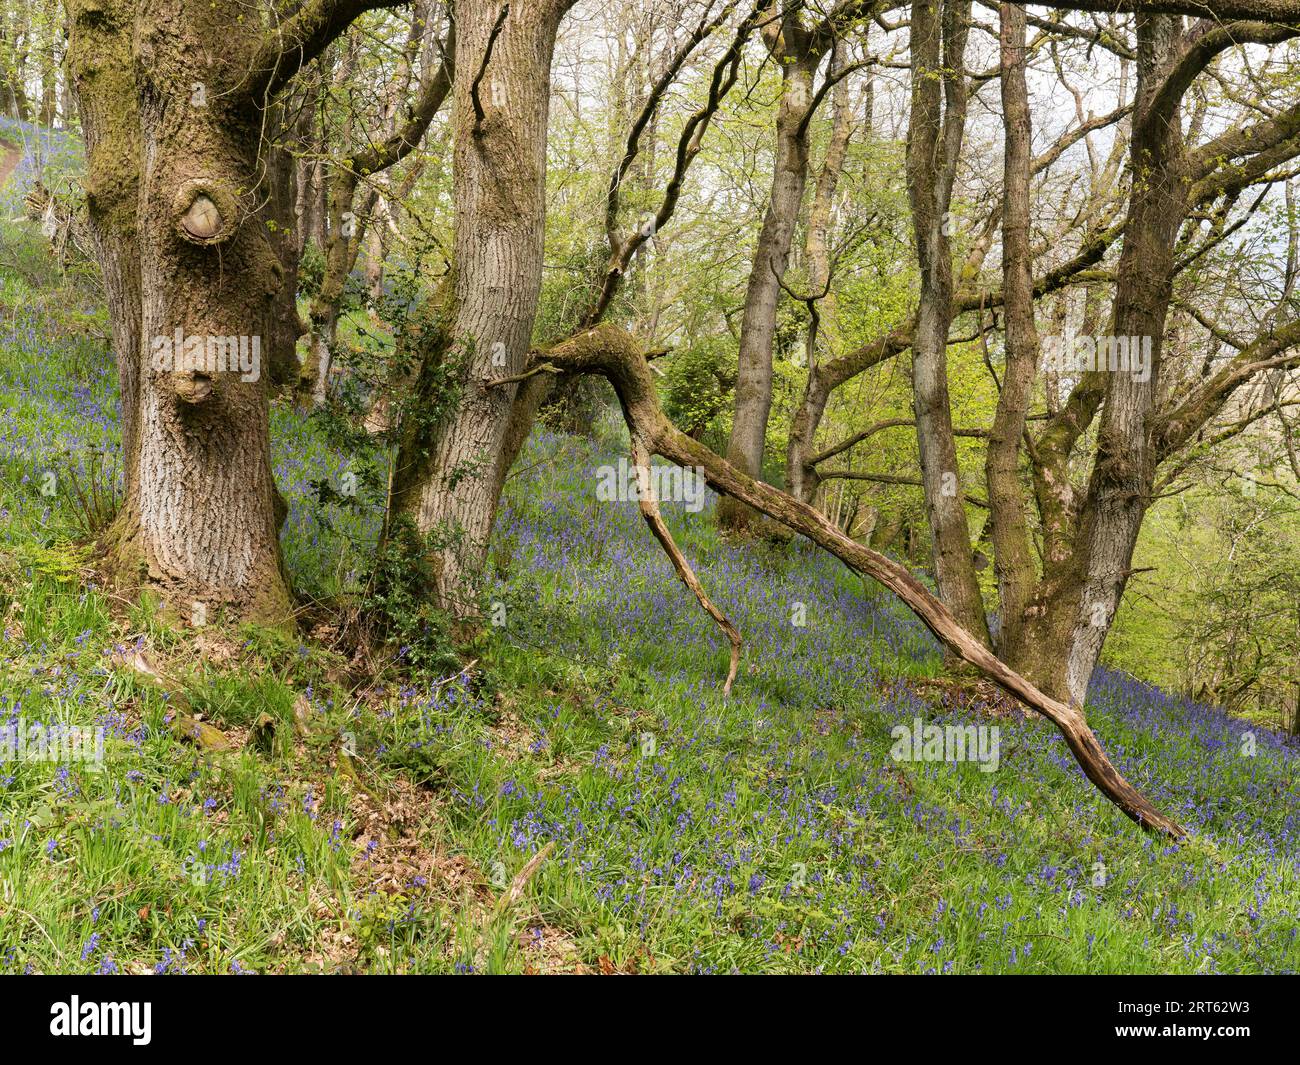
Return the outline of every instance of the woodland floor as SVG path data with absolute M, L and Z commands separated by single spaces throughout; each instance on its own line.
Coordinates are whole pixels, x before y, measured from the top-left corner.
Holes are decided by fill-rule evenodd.
M 1193 833 L 1182 847 L 1145 836 L 1087 784 L 1049 724 L 951 700 L 918 680 L 939 674 L 930 635 L 887 596 L 804 545 L 758 550 L 719 542 L 710 515 L 668 507 L 666 516 L 704 583 L 747 639 L 733 698 L 719 695 L 727 653 L 629 503 L 598 502 L 595 469 L 624 455 L 615 428 L 597 442 L 538 432 L 510 481 L 494 544 L 491 599 L 503 605 L 505 624 L 486 633 L 465 673 L 369 675 L 333 646 L 338 631 L 324 606 L 296 638 L 263 629 L 176 630 L 96 587 L 84 537 L 95 508 L 74 486 L 115 480 L 115 389 L 93 289 L 58 277 L 29 228 L 3 223 L 0 289 L 0 723 L 103 725 L 108 737 L 102 767 L 0 762 L 0 971 L 91 972 L 1293 972 L 1300 970 L 1300 752 L 1276 735 L 1116 674 L 1102 674 L 1091 695 L 1090 720 L 1122 772 Z M 284 533 L 285 562 L 304 601 L 339 602 L 372 556 L 378 512 L 364 491 L 359 508 L 319 502 L 319 485 L 379 456 L 342 455 L 315 423 L 277 402 L 273 414 L 275 476 L 291 507 Z M 997 725 L 1002 743 L 997 772 L 970 763 L 893 761 L 891 727 L 924 722 Z M 227 735 L 228 751 L 201 751 L 173 725 L 180 703 Z M 500 904 L 525 862 L 554 844 L 512 907 Z M 47 470 L 62 487 L 52 498 L 40 493 Z M 165 676 L 161 690 L 140 668 Z

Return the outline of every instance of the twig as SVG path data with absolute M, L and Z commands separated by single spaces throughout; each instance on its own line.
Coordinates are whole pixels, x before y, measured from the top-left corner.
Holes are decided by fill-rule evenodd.
M 548 373 L 557 374 L 562 372 L 547 361 L 519 374 L 488 380 L 484 385 L 485 390 L 519 382 L 541 373 Z
M 509 3 L 503 5 L 489 36 L 480 68 L 471 85 L 471 98 L 475 116 L 475 120 L 472 132 L 475 137 L 483 136 L 482 124 L 486 116 L 480 99 L 479 88 L 487 69 L 496 40 L 500 33 L 509 12 Z
M 506 892 L 498 903 L 498 911 L 503 913 L 513 906 L 522 895 L 529 881 L 544 861 L 554 850 L 557 842 L 551 840 L 537 852 L 513 878 Z

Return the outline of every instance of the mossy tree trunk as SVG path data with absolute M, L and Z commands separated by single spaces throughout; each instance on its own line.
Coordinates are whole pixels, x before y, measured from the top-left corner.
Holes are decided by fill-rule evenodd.
M 313 59 L 364 10 L 391 4 L 350 0 L 314 0 L 271 28 L 246 8 L 189 0 L 163 6 L 136 0 L 66 0 L 69 35 L 68 63 L 86 135 L 88 209 L 100 265 L 105 278 L 121 392 L 126 495 L 121 511 L 105 539 L 108 568 L 119 587 L 151 589 L 180 616 L 202 621 L 223 607 L 232 617 L 284 621 L 290 617 L 290 597 L 278 546 L 277 496 L 270 465 L 267 354 L 277 302 L 285 287 L 285 269 L 259 207 L 266 200 L 267 180 L 278 172 L 266 132 L 267 112 L 296 70 Z
M 954 310 L 949 208 L 966 122 L 968 91 L 964 72 L 970 5 L 963 0 L 916 0 L 912 5 L 911 49 L 913 68 L 911 115 L 906 154 L 907 180 L 921 283 L 912 361 L 913 404 L 925 501 L 933 548 L 934 571 L 941 598 L 966 630 L 988 645 L 988 627 L 974 563 L 951 414 L 947 365 L 947 343 Z

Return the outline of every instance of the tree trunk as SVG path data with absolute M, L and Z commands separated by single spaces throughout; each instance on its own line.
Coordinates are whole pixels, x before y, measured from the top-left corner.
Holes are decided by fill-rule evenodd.
M 1107 388 L 1094 465 L 1079 534 L 1086 544 L 1086 572 L 1070 646 L 1066 679 L 1071 700 L 1082 706 L 1105 639 L 1127 582 L 1137 537 L 1150 502 L 1156 464 L 1148 423 L 1158 391 L 1162 341 L 1171 293 L 1176 237 L 1187 206 L 1183 182 L 1183 144 L 1178 101 L 1156 96 L 1167 59 L 1177 51 L 1182 33 L 1180 17 L 1139 15 L 1138 20 L 1138 90 L 1133 122 L 1132 169 L 1142 179 L 1134 181 L 1123 248 L 1117 270 L 1116 297 L 1111 329 L 1113 337 L 1150 338 L 1150 358 L 1145 375 L 1121 369 L 1107 374 Z
M 1038 356 L 1038 339 L 1034 319 L 1030 234 L 1031 121 L 1025 74 L 1025 11 L 1020 5 L 1001 3 L 1001 86 L 1005 131 L 1003 227 L 1003 261 L 1006 359 L 1003 379 L 986 455 L 986 477 L 989 505 L 989 535 L 993 547 L 998 593 L 1000 625 L 997 648 L 1000 657 L 1008 661 L 1020 652 L 1022 632 L 1036 576 L 1027 517 L 1028 501 L 1020 479 L 1020 447 L 1033 388 Z
M 296 212 L 298 220 L 297 232 L 300 257 L 310 243 L 323 250 L 327 240 L 325 225 L 327 206 L 324 202 L 323 162 L 319 159 L 306 154 L 297 159 L 297 197 Z M 315 110 L 319 94 L 318 90 L 308 95 L 299 124 L 300 152 L 311 153 L 321 151 L 317 129 L 318 118 Z
M 799 28 L 797 11 L 783 21 L 779 44 L 770 48 L 781 67 L 784 88 L 776 122 L 776 142 L 771 191 L 766 212 L 755 249 L 747 287 L 740 339 L 733 421 L 727 452 L 728 462 L 748 475 L 761 478 L 772 396 L 773 348 L 777 308 L 793 235 L 803 199 L 808 173 L 808 124 L 805 120 L 813 101 L 812 82 L 822 54 L 810 48 L 806 33 Z M 717 519 L 724 528 L 738 529 L 748 524 L 749 509 L 730 497 L 720 500 Z
M 113 353 L 118 375 L 125 488 L 128 498 L 134 489 L 138 454 L 141 363 L 141 299 L 140 260 L 137 232 L 140 132 L 132 59 L 133 5 L 127 0 L 106 4 L 90 0 L 67 0 L 68 23 L 67 76 L 80 113 L 87 163 L 85 182 L 88 220 L 109 306 Z
M 407 419 L 394 477 L 392 509 L 410 519 L 429 544 L 437 566 L 435 594 L 441 606 L 459 617 L 475 613 L 475 585 L 483 564 L 504 473 L 505 445 L 517 385 L 491 387 L 492 380 L 519 373 L 527 357 L 540 292 L 545 194 L 546 139 L 552 53 L 559 22 L 568 0 L 513 2 L 507 10 L 478 4 L 458 13 L 455 58 L 458 75 L 453 93 L 455 234 L 453 275 L 443 328 L 430 330 L 423 348 L 414 415 Z
M 847 78 L 841 78 L 832 91 L 832 128 L 826 156 L 819 174 L 809 214 L 805 244 L 809 267 L 808 292 L 814 296 L 826 292 L 819 304 L 818 325 L 809 324 L 806 346 L 807 379 L 804 398 L 792 419 L 787 449 L 786 490 L 801 501 L 812 502 L 818 483 L 817 470 L 806 462 L 830 392 L 822 377 L 818 375 L 817 343 L 823 334 L 834 344 L 837 334 L 834 311 L 834 297 L 830 292 L 829 230 L 836 189 L 844 164 L 853 127 Z M 837 46 L 832 53 L 831 76 L 841 73 L 845 62 L 841 47 Z
M 149 342 L 149 364 L 142 373 L 140 446 L 135 491 L 126 501 L 115 537 L 115 568 L 128 583 L 136 571 L 185 617 L 203 616 L 215 604 L 227 605 L 234 616 L 283 621 L 289 616 L 290 600 L 281 565 L 270 462 L 267 380 L 261 363 L 276 297 L 284 285 L 284 270 L 254 210 L 263 126 L 261 111 L 239 95 L 205 91 L 205 106 L 194 106 L 191 87 L 213 78 L 208 55 L 249 56 L 259 41 L 253 29 L 238 30 L 226 10 L 187 2 L 182 17 L 150 17 L 142 10 L 137 25 L 141 130 L 143 134 L 139 236 L 141 252 L 142 334 Z M 239 338 L 240 371 L 182 368 L 173 346 L 178 329 L 214 354 L 211 338 Z M 184 355 L 191 354 L 195 341 L 186 339 Z M 169 339 L 174 362 L 163 358 Z
M 261 23 L 200 0 L 186 0 L 164 11 L 133 0 L 68 0 L 69 62 L 86 132 L 88 212 L 108 291 L 121 388 L 127 493 L 117 519 L 105 537 L 106 566 L 118 586 L 156 592 L 172 612 L 202 624 L 221 606 L 234 618 L 288 622 L 291 604 L 278 547 L 277 495 L 271 476 L 265 343 L 286 273 L 257 212 L 267 104 L 284 84 L 288 48 L 296 61 L 309 61 L 350 19 L 322 26 L 313 15 L 289 19 L 275 38 L 264 38 Z
M 286 123 L 284 107 L 277 103 L 269 110 L 267 134 L 270 141 L 263 153 L 263 186 L 259 198 L 263 205 L 261 213 L 272 246 L 280 262 L 283 280 L 275 296 L 263 353 L 266 359 L 269 382 L 276 389 L 291 388 L 298 380 L 299 368 L 297 341 L 307 331 L 297 307 L 299 263 L 301 252 L 296 220 L 297 190 L 297 166 L 288 144 L 291 132 Z
M 967 95 L 963 70 L 970 4 L 965 0 L 946 0 L 941 19 L 936 0 L 914 0 L 912 11 L 912 109 L 907 148 L 907 173 L 921 280 L 921 289 L 913 348 L 913 400 L 923 487 L 932 541 L 936 582 L 942 599 L 964 628 L 987 644 L 988 629 L 974 566 L 949 402 L 946 347 L 953 310 L 953 281 L 948 229 L 948 209 L 964 130 Z
M 811 366 L 809 370 L 804 395 L 792 418 L 787 449 L 786 472 L 787 489 L 791 495 L 805 503 L 811 503 L 815 497 L 820 480 L 816 468 L 811 462 L 815 437 L 829 399 L 831 389 L 820 366 Z
M 329 224 L 324 246 L 325 262 L 320 288 L 311 303 L 309 313 L 310 323 L 308 353 L 302 364 L 298 388 L 300 397 L 309 406 L 318 407 L 324 404 L 328 393 L 328 381 L 336 338 L 338 321 L 347 280 L 356 261 L 366 230 L 366 211 L 358 218 L 351 210 L 358 180 L 354 170 L 346 163 L 330 183 L 328 214 Z

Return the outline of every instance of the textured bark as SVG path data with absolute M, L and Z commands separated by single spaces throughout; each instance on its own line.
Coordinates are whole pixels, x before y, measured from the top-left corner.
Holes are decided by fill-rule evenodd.
M 265 134 L 272 87 L 286 80 L 271 70 L 283 40 L 264 37 L 260 21 L 203 0 L 182 0 L 165 8 L 138 0 L 68 0 L 70 67 L 86 132 L 89 216 L 109 296 L 122 399 L 127 496 L 105 540 L 107 566 L 115 582 L 126 589 L 149 588 L 180 616 L 201 619 L 220 606 L 237 618 L 289 621 L 290 601 L 278 547 L 277 495 L 270 470 L 266 346 L 286 272 L 258 210 L 268 163 Z M 314 0 L 285 24 L 297 61 L 311 60 L 327 42 L 320 26 L 342 28 L 365 7 L 346 0 Z M 179 354 L 200 357 L 198 365 L 168 358 L 177 333 L 187 339 Z M 234 339 L 234 366 L 225 338 Z M 304 16 L 315 30 L 302 33 Z
M 990 511 L 988 533 L 993 548 L 1000 621 L 997 650 L 1001 658 L 1012 662 L 1020 652 L 1025 618 L 1036 576 L 1027 517 L 1029 503 L 1020 478 L 1020 446 L 1032 393 L 1038 357 L 1038 339 L 1034 319 L 1030 234 L 1031 120 L 1025 74 L 1025 11 L 1020 5 L 1000 4 L 1001 84 L 1005 132 L 1003 224 L 1003 280 L 1005 319 L 1005 368 L 987 450 L 985 471 Z
M 829 238 L 833 206 L 854 126 L 844 50 L 838 46 L 833 49 L 828 75 L 837 79 L 831 94 L 832 106 L 831 125 L 826 154 L 818 171 L 812 200 L 809 208 L 805 246 L 808 268 L 808 291 L 811 296 L 822 296 L 817 300 L 818 314 L 816 326 L 810 325 L 807 338 L 806 363 L 811 370 L 817 363 L 816 352 L 820 334 L 824 333 L 833 348 L 838 336 L 835 315 L 835 298 L 829 289 L 831 273 Z
M 1146 829 L 1178 839 L 1186 831 L 1158 809 L 1114 769 L 1079 709 L 1051 698 L 992 654 L 984 642 L 960 626 L 950 611 L 901 565 L 852 540 L 816 509 L 733 468 L 729 463 L 675 428 L 661 412 L 648 364 L 632 336 L 608 324 L 578 335 L 545 353 L 545 359 L 561 370 L 601 374 L 611 382 L 619 398 L 632 439 L 642 448 L 683 466 L 701 469 L 708 483 L 718 492 L 735 496 L 749 506 L 809 538 L 860 573 L 877 580 L 904 601 L 954 656 L 961 658 L 1011 694 L 1047 717 L 1061 732 L 1074 757 L 1089 779 L 1125 814 Z
M 1171 293 L 1177 232 L 1187 208 L 1179 98 L 1160 91 L 1167 84 L 1161 77 L 1180 44 L 1182 21 L 1170 16 L 1138 16 L 1138 83 L 1131 152 L 1134 179 L 1123 250 L 1119 261 L 1111 335 L 1152 338 L 1150 374 L 1109 373 L 1095 460 L 1079 532 L 1086 545 L 1086 571 L 1068 656 L 1066 682 L 1071 700 L 1081 705 L 1129 576 L 1133 551 L 1151 496 L 1156 464 L 1149 423 L 1159 385 L 1162 343 Z
M 288 127 L 283 106 L 277 102 L 267 112 L 267 135 L 270 141 L 263 153 L 263 169 L 258 201 L 262 203 L 261 216 L 267 228 L 268 237 L 282 268 L 282 281 L 276 294 L 263 350 L 270 383 L 275 388 L 291 387 L 298 380 L 299 364 L 296 342 L 307 331 L 297 308 L 298 279 L 301 246 L 297 230 L 297 165 L 288 143 L 292 132 Z
M 142 334 L 147 341 L 172 336 L 179 327 L 187 337 L 250 337 L 266 338 L 285 273 L 279 259 L 255 213 L 257 176 L 263 170 L 263 111 L 240 93 L 221 93 L 205 57 L 221 53 L 232 65 L 226 76 L 244 68 L 261 41 L 258 27 L 234 27 L 228 11 L 191 1 L 177 17 L 140 10 L 136 21 L 137 72 L 142 140 L 139 237 L 141 254 Z M 142 374 L 140 450 L 135 493 L 127 499 L 117 539 L 118 575 L 129 583 L 133 566 L 181 615 L 192 615 L 191 603 L 228 604 L 235 616 L 285 620 L 291 606 L 280 562 L 269 448 L 268 384 L 264 357 L 256 380 L 244 381 L 240 373 L 156 368 L 151 357 Z M 183 220 L 202 196 L 218 211 L 215 233 L 195 236 Z M 207 82 L 206 106 L 193 105 L 192 85 Z
M 1042 535 L 1042 572 L 1024 606 L 1018 627 L 1018 638 L 1006 645 L 1006 659 L 1011 667 L 1033 679 L 1038 686 L 1059 700 L 1069 700 L 1066 671 L 1069 641 L 1079 604 L 1084 556 L 1077 537 L 1079 504 L 1070 474 L 1071 456 L 1078 440 L 1092 422 L 1104 394 L 1100 373 L 1087 375 L 1073 391 L 1066 405 L 1036 442 L 1033 452 L 1034 497 Z
M 460 616 L 475 612 L 474 586 L 484 561 L 502 479 L 505 444 L 516 387 L 489 388 L 488 381 L 519 372 L 527 357 L 540 289 L 545 195 L 545 156 L 551 61 L 559 22 L 568 0 L 517 0 L 508 9 L 476 4 L 458 13 L 455 59 L 458 75 L 453 93 L 455 234 L 453 275 L 445 329 L 431 330 L 422 355 L 416 413 L 404 431 L 393 484 L 393 508 L 413 519 L 420 534 L 433 538 L 436 549 L 436 594 L 443 607 Z M 436 403 L 447 371 L 451 373 L 458 399 L 453 410 L 422 417 L 420 410 Z
M 323 251 L 327 239 L 326 226 L 327 208 L 323 156 L 325 147 L 321 142 L 320 117 L 319 113 L 323 77 L 321 66 L 328 62 L 328 52 L 322 63 L 303 75 L 302 102 L 295 134 L 298 154 L 296 183 L 297 195 L 296 215 L 298 220 L 297 231 L 300 256 L 311 243 Z
M 953 312 L 953 278 L 947 218 L 964 129 L 968 93 L 963 72 L 970 4 L 965 0 L 946 0 L 941 16 L 937 0 L 914 0 L 912 7 L 912 104 L 907 149 L 907 175 L 921 282 L 916 328 L 913 340 L 913 400 L 926 509 L 931 533 L 935 575 L 941 598 L 965 628 L 987 644 L 988 629 L 976 575 L 958 465 L 949 399 L 946 349 Z
M 808 372 L 804 401 L 796 411 L 791 428 L 786 460 L 786 490 L 801 501 L 812 502 L 818 482 L 816 468 L 803 460 L 809 449 L 829 396 L 825 381 L 817 375 L 817 345 L 822 333 L 833 343 L 837 335 L 834 310 L 835 300 L 829 290 L 830 270 L 828 237 L 833 204 L 853 128 L 848 79 L 841 78 L 832 91 L 832 126 L 826 156 L 819 172 L 809 212 L 805 245 L 808 262 L 810 295 L 825 294 L 820 303 L 817 324 L 809 324 L 805 349 Z M 832 57 L 831 74 L 841 73 L 844 60 L 838 47 Z
M 772 361 L 777 309 L 795 227 L 804 197 L 809 162 L 807 113 L 813 105 L 813 77 L 823 53 L 800 23 L 802 11 L 794 6 L 779 24 L 774 22 L 767 46 L 782 70 L 783 94 L 778 108 L 772 182 L 765 216 L 753 255 L 745 299 L 739 347 L 733 419 L 727 450 L 728 461 L 751 476 L 761 477 L 772 398 Z M 747 525 L 748 509 L 729 497 L 719 502 L 718 522 L 729 529 Z
M 113 353 L 119 380 L 123 466 L 128 497 L 134 488 L 139 439 L 141 332 L 141 294 L 137 225 L 139 178 L 140 127 L 131 58 L 131 37 L 134 27 L 134 4 L 129 0 L 68 0 L 66 6 L 68 29 L 67 75 L 80 113 L 87 163 L 85 182 L 88 219 L 108 301 Z

